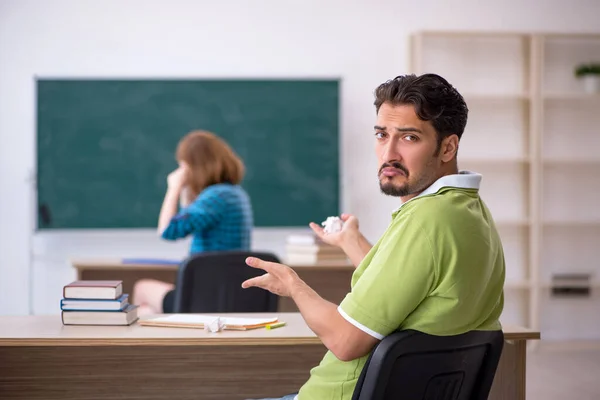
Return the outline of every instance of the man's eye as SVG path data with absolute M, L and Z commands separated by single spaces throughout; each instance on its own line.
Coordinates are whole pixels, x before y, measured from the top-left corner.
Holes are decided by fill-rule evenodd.
M 385 134 L 386 133 L 380 132 L 376 132 L 375 135 L 376 138 L 379 139 L 380 139 L 384 138 Z
M 407 135 L 406 137 L 405 135 L 405 140 L 412 141 L 413 141 L 413 142 L 418 140 L 418 137 L 414 135 Z

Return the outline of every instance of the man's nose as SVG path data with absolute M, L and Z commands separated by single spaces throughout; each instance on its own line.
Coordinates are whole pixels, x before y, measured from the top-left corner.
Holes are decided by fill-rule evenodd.
M 400 153 L 397 148 L 397 147 L 393 141 L 389 141 L 391 142 L 387 143 L 383 154 L 385 163 L 386 162 L 401 161 L 401 157 Z

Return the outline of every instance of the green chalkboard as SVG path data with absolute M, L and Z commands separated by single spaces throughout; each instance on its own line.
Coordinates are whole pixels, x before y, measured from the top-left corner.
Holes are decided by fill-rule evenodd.
M 265 227 L 288 226 L 304 226 L 311 221 L 320 221 L 339 212 L 339 82 L 335 80 L 251 80 L 74 80 L 39 79 L 37 84 L 37 171 L 38 229 L 119 228 L 155 227 L 166 186 L 166 177 L 177 165 L 173 154 L 181 136 L 195 129 L 209 130 L 225 139 L 244 160 L 247 170 L 243 185 L 251 196 L 256 226 Z

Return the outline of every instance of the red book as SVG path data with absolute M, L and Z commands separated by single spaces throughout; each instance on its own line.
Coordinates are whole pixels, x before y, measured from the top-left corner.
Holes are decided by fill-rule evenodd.
M 109 299 L 111 300 L 119 298 L 122 294 L 123 289 L 121 280 L 108 281 L 98 280 L 87 280 L 83 281 L 75 281 L 63 287 L 63 297 L 66 299 Z

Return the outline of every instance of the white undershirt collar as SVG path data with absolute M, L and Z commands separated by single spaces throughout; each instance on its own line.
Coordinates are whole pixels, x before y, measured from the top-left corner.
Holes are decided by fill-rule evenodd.
M 418 195 L 403 203 L 393 212 L 394 214 L 400 210 L 402 206 L 415 199 L 437 192 L 444 187 L 451 187 L 469 189 L 475 189 L 479 190 L 481 179 L 482 181 L 482 175 L 478 173 L 465 170 L 461 170 L 458 174 L 446 175 L 440 178 Z

